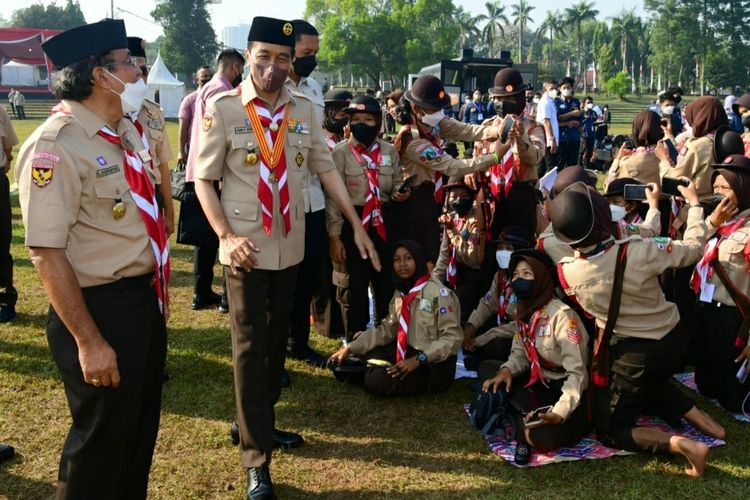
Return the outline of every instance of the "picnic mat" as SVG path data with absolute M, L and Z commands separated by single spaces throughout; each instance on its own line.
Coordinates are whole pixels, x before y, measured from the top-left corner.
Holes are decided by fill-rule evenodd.
M 691 390 L 698 393 L 698 389 L 695 380 L 695 376 L 694 372 L 688 372 L 684 373 L 680 373 L 673 375 L 674 379 Z M 750 416 L 739 413 L 728 412 L 737 420 L 746 423 L 750 423 Z M 713 399 L 708 399 L 712 404 L 723 409 L 717 400 Z
M 512 465 L 520 468 L 537 467 L 561 462 L 610 458 L 614 456 L 624 456 L 634 454 L 627 451 L 608 447 L 597 441 L 592 433 L 574 446 L 569 448 L 561 448 L 552 452 L 544 453 L 533 450 L 527 465 L 521 466 L 514 463 L 515 441 L 506 441 L 500 437 L 488 436 L 484 437 L 492 452 L 496 454 Z M 675 433 L 693 440 L 705 443 L 710 447 L 724 446 L 725 441 L 707 436 L 700 432 L 689 423 L 684 422 L 684 428 L 679 430 L 673 429 L 656 417 L 643 417 L 637 422 L 641 426 L 655 427 L 668 432 Z M 468 416 L 470 405 L 466 404 L 464 408 Z

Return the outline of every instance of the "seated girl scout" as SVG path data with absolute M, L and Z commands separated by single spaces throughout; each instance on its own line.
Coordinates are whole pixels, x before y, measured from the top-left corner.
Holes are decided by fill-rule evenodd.
M 409 240 L 403 240 L 395 245 L 393 261 L 393 279 L 396 291 L 390 304 L 390 313 L 379 326 L 357 334 L 352 342 L 331 356 L 330 362 L 339 364 L 353 354 L 365 359 L 383 361 L 389 366 L 371 366 L 366 372 L 364 382 L 366 388 L 376 394 L 384 396 L 412 396 L 443 391 L 449 388 L 455 376 L 456 355 L 461 344 L 462 335 L 458 320 L 460 313 L 460 304 L 454 293 L 440 283 L 431 279 L 427 269 L 426 258 L 421 245 Z
M 480 365 L 479 374 L 480 380 L 494 374 L 491 378 L 485 380 L 482 389 L 495 391 L 504 384 L 512 399 L 519 401 L 534 400 L 535 404 L 551 407 L 539 415 L 544 424 L 530 429 L 524 425 L 524 434 L 519 436 L 519 443 L 524 441 L 533 447 L 546 451 L 573 445 L 586 435 L 589 428 L 584 393 L 588 383 L 587 366 L 588 335 L 578 315 L 569 307 L 554 296 L 554 263 L 542 251 L 530 249 L 513 252 L 509 270 L 512 276 L 512 287 L 518 299 L 516 306 L 516 330 L 509 359 L 503 363 L 498 362 L 492 367 L 486 361 Z M 533 413 L 536 407 L 524 409 Z M 520 392 L 530 392 L 527 397 Z
M 645 238 L 659 236 L 661 231 L 661 213 L 659 209 L 660 197 L 659 183 L 651 183 L 646 191 L 647 205 L 641 201 L 626 200 L 624 196 L 625 185 L 642 185 L 642 183 L 632 178 L 618 178 L 609 184 L 604 195 L 610 205 L 612 220 L 615 230 L 614 235 L 616 239 L 623 239 L 633 235 L 639 235 Z
M 388 242 L 390 219 L 388 211 L 391 199 L 401 201 L 409 197 L 409 193 L 399 194 L 396 189 L 401 179 L 397 154 L 394 147 L 386 141 L 377 138 L 382 123 L 382 111 L 376 99 L 360 94 L 344 110 L 349 116 L 348 122 L 351 133 L 349 140 L 339 143 L 332 152 L 333 159 L 364 227 L 368 232 L 382 262 L 389 262 L 391 258 Z M 369 321 L 368 287 L 372 286 L 376 305 L 376 317 L 378 321 L 387 315 L 389 302 L 393 292 L 391 273 L 386 269 L 376 271 L 369 260 L 362 259 L 355 244 L 351 225 L 345 220 L 336 204 L 330 197 L 327 201 L 326 217 L 331 260 L 337 265 L 345 265 L 348 275 L 347 293 L 338 293 L 344 318 L 347 338 L 351 338 L 351 334 L 365 329 Z
M 750 159 L 741 155 L 732 155 L 725 159 L 724 164 L 714 165 L 713 184 L 714 192 L 723 194 L 725 198 L 706 221 L 710 238 L 703 255 L 692 276 L 691 285 L 699 299 L 688 324 L 692 334 L 691 356 L 695 367 L 696 381 L 699 391 L 707 397 L 717 399 L 724 408 L 736 412 L 740 411 L 750 390 L 750 376 L 743 383 L 738 380 L 737 373 L 742 365 L 750 356 L 750 348 L 747 344 L 747 329 L 742 329 L 743 315 L 739 306 L 743 306 L 746 315 L 750 291 Z

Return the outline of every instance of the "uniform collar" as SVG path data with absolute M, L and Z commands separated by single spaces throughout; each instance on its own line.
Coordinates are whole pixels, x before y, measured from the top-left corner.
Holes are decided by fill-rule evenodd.
M 98 131 L 104 127 L 108 127 L 107 123 L 98 115 L 81 103 L 76 101 L 66 100 L 62 101 L 64 107 L 74 116 L 84 129 L 89 138 L 91 138 L 96 135 Z M 119 129 L 120 122 L 117 125 Z
M 241 102 L 244 107 L 250 102 L 259 97 L 251 76 L 242 81 L 239 87 L 241 95 Z M 278 100 L 276 104 L 276 109 L 290 101 L 292 105 L 296 105 L 296 100 L 292 95 L 290 91 L 286 85 L 282 86 Z M 269 105 L 273 103 L 265 103 Z
M 299 79 L 300 77 L 299 83 L 295 83 L 293 79 L 289 76 L 288 77 L 285 83 L 285 84 L 290 86 L 294 89 L 296 89 L 303 86 L 308 85 L 308 79 L 309 78 L 300 76 Z

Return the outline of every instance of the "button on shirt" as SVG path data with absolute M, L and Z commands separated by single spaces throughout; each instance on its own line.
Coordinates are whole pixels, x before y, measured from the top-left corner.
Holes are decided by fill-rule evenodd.
M 317 124 L 310 124 L 321 129 L 324 116 L 324 108 L 323 93 L 320 84 L 315 80 L 310 78 L 300 77 L 298 85 L 290 78 L 287 79 L 286 84 L 291 91 L 299 92 L 308 97 L 312 102 L 316 111 Z M 325 199 L 321 184 L 317 175 L 310 174 L 307 170 L 303 170 L 302 187 L 306 213 L 315 212 L 325 209 Z
M 537 108 L 536 122 L 543 125 L 545 119 L 549 119 L 556 144 L 560 142 L 559 126 L 557 116 L 557 108 L 555 104 L 555 100 L 552 99 L 545 93 L 541 98 Z M 547 136 L 547 147 L 551 147 L 551 138 Z

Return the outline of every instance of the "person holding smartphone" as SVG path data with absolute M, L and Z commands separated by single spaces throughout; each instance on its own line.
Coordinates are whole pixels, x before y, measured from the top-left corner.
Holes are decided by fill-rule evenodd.
M 659 114 L 646 110 L 637 114 L 633 121 L 632 128 L 632 144 L 625 143 L 618 152 L 610 168 L 607 178 L 606 185 L 619 178 L 631 178 L 643 184 L 660 183 L 660 161 L 655 153 L 657 144 L 664 136 L 661 126 Z

